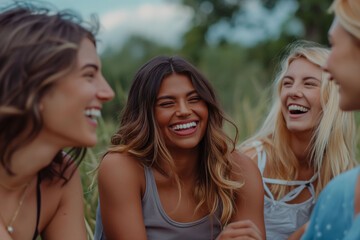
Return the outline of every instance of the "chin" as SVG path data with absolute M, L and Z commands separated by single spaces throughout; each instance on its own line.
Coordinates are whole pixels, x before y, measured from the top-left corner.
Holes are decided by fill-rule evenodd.
M 348 104 L 350 103 L 340 101 L 340 102 L 339 106 L 341 110 L 345 111 L 349 111 L 360 110 L 360 105 Z

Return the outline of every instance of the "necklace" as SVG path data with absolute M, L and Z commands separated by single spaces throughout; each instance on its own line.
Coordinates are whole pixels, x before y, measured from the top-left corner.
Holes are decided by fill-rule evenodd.
M 30 184 L 30 182 L 28 182 L 25 186 L 24 192 L 23 193 L 21 197 L 17 208 L 12 218 L 7 226 L 7 231 L 11 234 L 12 234 L 14 230 L 13 226 L 14 220 L 15 222 L 17 215 L 18 217 L 18 213 L 19 213 L 26 195 L 28 188 Z

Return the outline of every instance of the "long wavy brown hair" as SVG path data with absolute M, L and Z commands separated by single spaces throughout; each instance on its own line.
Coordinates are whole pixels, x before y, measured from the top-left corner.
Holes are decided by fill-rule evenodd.
M 79 44 L 84 38 L 88 38 L 95 44 L 95 36 L 98 26 L 95 18 L 92 24 L 93 30 L 88 30 L 82 26 L 83 20 L 73 12 L 66 11 L 51 13 L 51 9 L 36 6 L 29 3 L 19 2 L 0 10 L 0 114 L 0 162 L 9 174 L 14 174 L 11 170 L 11 157 L 17 150 L 37 137 L 43 125 L 39 104 L 40 100 L 49 89 L 71 71 L 75 65 Z M 40 171 L 40 177 L 45 178 L 52 178 L 56 176 L 63 179 L 66 183 L 68 179 L 64 177 L 65 171 L 75 162 L 80 163 L 86 152 L 85 148 L 77 147 L 69 150 L 67 154 L 71 156 L 73 160 L 64 162 L 64 153 L 59 151 L 50 165 Z
M 174 179 L 180 187 L 180 180 L 176 174 L 174 161 L 170 154 L 162 137 L 155 116 L 155 108 L 158 91 L 162 80 L 171 74 L 179 74 L 187 76 L 200 96 L 206 103 L 209 114 L 206 132 L 199 146 L 201 154 L 198 164 L 197 178 L 194 187 L 194 195 L 198 201 L 197 209 L 201 206 L 206 205 L 212 217 L 216 210 L 222 205 L 222 213 L 220 222 L 225 225 L 231 217 L 234 211 L 235 190 L 241 187 L 242 183 L 234 182 L 230 178 L 232 168 L 231 153 L 234 149 L 238 131 L 237 127 L 228 119 L 224 115 L 220 107 L 211 84 L 194 66 L 179 56 L 170 57 L 164 56 L 159 56 L 152 59 L 142 66 L 135 76 L 128 96 L 128 100 L 120 121 L 120 127 L 111 140 L 112 145 L 107 152 L 128 152 L 136 158 L 145 166 L 154 168 L 163 174 Z M 226 135 L 222 128 L 225 120 L 234 126 L 236 133 L 234 141 Z M 172 171 L 165 173 L 164 166 L 169 167 Z

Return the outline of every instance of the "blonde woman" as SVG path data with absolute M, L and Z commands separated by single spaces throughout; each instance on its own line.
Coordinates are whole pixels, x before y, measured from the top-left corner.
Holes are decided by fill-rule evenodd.
M 191 239 L 265 239 L 265 231 L 263 219 L 263 189 L 260 174 L 255 164 L 246 156 L 234 151 L 235 143 L 222 131 L 222 123 L 226 121 L 217 101 L 212 87 L 206 78 L 191 64 L 178 56 L 172 57 L 160 56 L 152 59 L 139 69 L 135 77 L 129 93 L 128 101 L 122 116 L 119 129 L 112 139 L 112 145 L 102 160 L 98 174 L 98 180 L 100 208 L 97 215 L 97 224 L 95 239 L 146 239 L 153 240 L 172 239 L 176 240 Z
M 258 165 L 263 177 L 265 193 L 264 200 L 264 215 L 267 239 L 279 240 L 287 238 L 294 233 L 293 237 L 297 236 L 303 232 L 305 228 L 300 228 L 308 221 L 317 196 L 328 182 L 335 176 L 346 170 L 351 169 L 354 165 L 353 147 L 354 143 L 354 131 L 353 114 L 340 111 L 337 107 L 339 99 L 335 84 L 326 80 L 327 75 L 321 69 L 329 55 L 329 50 L 315 43 L 304 41 L 298 41 L 288 47 L 288 51 L 281 64 L 281 68 L 274 82 L 274 103 L 264 123 L 256 134 L 240 146 L 240 150 L 252 158 Z
M 329 32 L 329 40 L 332 46 L 331 51 L 326 64 L 326 70 L 330 72 L 332 80 L 339 86 L 340 100 L 339 107 L 345 111 L 349 111 L 360 110 L 360 39 L 360 2 L 357 0 L 340 0 L 334 2 L 330 8 L 335 12 L 336 17 Z M 310 220 L 309 226 L 305 234 L 302 239 L 345 239 L 349 240 L 360 239 L 360 167 L 342 174 L 329 183 L 320 196 Z

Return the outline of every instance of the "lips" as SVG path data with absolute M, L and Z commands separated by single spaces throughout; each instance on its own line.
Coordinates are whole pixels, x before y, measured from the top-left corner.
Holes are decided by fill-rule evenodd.
M 100 109 L 94 108 L 88 108 L 84 110 L 84 112 L 85 116 L 86 116 L 93 119 L 94 118 L 101 117 L 101 113 Z
M 306 113 L 311 109 L 303 106 L 302 106 L 294 104 L 289 104 L 288 107 L 288 111 L 292 114 L 302 114 Z
M 180 131 L 185 130 L 192 128 L 195 128 L 197 126 L 198 122 L 194 121 L 190 122 L 182 124 L 175 124 L 171 126 L 172 129 L 176 131 Z
M 84 114 L 88 119 L 90 124 L 94 126 L 95 127 L 97 127 L 98 123 L 97 124 L 97 119 L 95 119 L 101 117 L 101 112 L 100 108 L 94 107 L 89 107 L 91 108 L 87 108 L 84 110 Z
M 190 121 L 192 122 L 180 123 L 174 124 L 169 127 L 173 133 L 174 133 L 181 136 L 185 136 L 193 134 L 197 130 L 199 122 L 197 121 Z

